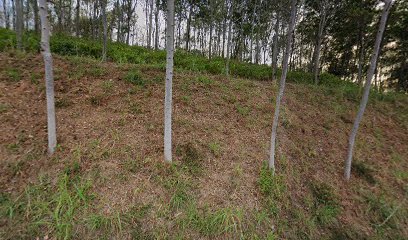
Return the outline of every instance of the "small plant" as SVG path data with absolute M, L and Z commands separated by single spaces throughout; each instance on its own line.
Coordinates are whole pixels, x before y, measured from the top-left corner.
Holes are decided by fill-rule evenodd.
M 319 183 L 313 183 L 310 185 L 314 199 L 314 208 L 315 212 L 314 214 L 316 218 L 317 222 L 323 225 L 333 222 L 337 216 L 340 212 L 340 208 L 338 198 L 335 194 L 333 188 L 327 184 L 318 182 Z
M 210 151 L 216 156 L 219 156 L 221 149 L 221 147 L 219 143 L 217 142 L 210 142 L 208 146 L 209 146 Z
M 141 75 L 140 71 L 136 69 L 133 69 L 126 74 L 125 79 L 128 82 L 135 85 L 143 87 L 145 86 L 147 82 L 145 81 Z
M 237 112 L 243 116 L 245 116 L 249 115 L 250 109 L 248 107 L 242 106 L 238 104 L 237 106 L 236 104 L 236 108 Z
M 133 102 L 132 101 L 129 105 L 129 111 L 133 114 L 138 114 L 142 113 L 142 111 L 138 104 Z
M 198 173 L 201 171 L 202 165 L 202 156 L 201 154 L 195 146 L 191 143 L 187 143 L 176 148 L 176 154 L 180 156 L 183 166 L 187 167 L 188 171 L 192 173 Z
M 103 96 L 101 95 L 93 95 L 95 96 L 91 96 L 89 99 L 91 104 L 95 106 L 100 106 L 102 103 Z
M 42 77 L 39 73 L 33 72 L 32 74 L 31 72 L 30 79 L 32 84 L 38 85 L 40 82 L 41 77 Z
M 17 69 L 12 68 L 8 68 L 7 70 L 6 68 L 6 75 L 7 75 L 10 82 L 17 82 L 21 80 L 21 74 L 19 70 Z
M 64 97 L 60 98 L 57 98 L 55 102 L 55 107 L 58 108 L 64 108 L 70 106 L 72 103 L 68 98 Z
M 128 171 L 132 173 L 136 173 L 140 168 L 138 161 L 134 159 L 129 159 L 124 162 L 123 167 Z
M 113 90 L 113 81 L 111 80 L 105 80 L 107 81 L 103 81 L 101 86 L 104 92 L 107 93 L 111 93 Z
M 204 85 L 212 85 L 214 82 L 215 81 L 210 78 L 204 75 L 199 75 L 201 76 L 196 77 L 196 81 Z

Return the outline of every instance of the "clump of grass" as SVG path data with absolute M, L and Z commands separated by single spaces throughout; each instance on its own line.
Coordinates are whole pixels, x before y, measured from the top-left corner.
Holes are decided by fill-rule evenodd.
M 330 223 L 332 223 L 340 212 L 340 207 L 338 198 L 334 191 L 332 187 L 324 183 L 318 182 L 314 182 L 310 184 L 311 191 L 314 197 L 314 214 L 317 222 L 323 225 Z
M 86 68 L 86 73 L 93 77 L 99 77 L 103 76 L 108 72 L 105 69 L 99 66 L 93 66 L 95 67 L 91 67 L 87 69 Z
M 0 113 L 4 113 L 7 112 L 10 107 L 9 105 L 2 103 L 0 103 Z
M 138 161 L 134 159 L 129 159 L 124 162 L 123 167 L 128 171 L 132 173 L 136 173 L 140 168 Z
M 102 89 L 103 89 L 104 93 L 111 93 L 113 90 L 113 81 L 111 80 L 105 80 L 107 81 L 103 81 L 101 85 Z
M 21 73 L 18 69 L 14 68 L 8 68 L 4 71 L 6 71 L 6 74 L 10 82 L 16 82 L 20 81 L 22 77 L 21 78 Z
M 237 106 L 236 104 L 236 108 L 237 112 L 243 116 L 248 116 L 250 111 L 250 109 L 248 107 L 244 106 L 242 106 L 238 104 Z
M 41 176 L 37 184 L 29 185 L 21 195 L 14 199 L 10 197 L 1 197 L 2 213 L 1 217 L 4 221 L 3 214 L 8 214 L 5 224 L 13 227 L 8 229 L 19 229 L 19 232 L 12 231 L 5 234 L 12 239 L 23 236 L 41 236 L 46 232 L 59 239 L 71 239 L 77 226 L 78 227 L 77 223 L 81 221 L 82 213 L 88 206 L 93 197 L 89 192 L 91 186 L 90 182 L 81 179 L 76 177 L 74 178 L 66 174 L 60 175 L 56 184 L 52 184 L 51 179 L 46 176 Z M 7 207 L 6 211 L 3 210 L 3 204 Z
M 365 180 L 369 183 L 371 184 L 375 184 L 376 182 L 376 181 L 373 175 L 373 169 L 368 166 L 364 163 L 359 161 L 353 161 L 352 164 L 352 168 L 357 176 L 364 179 Z
M 210 150 L 215 156 L 219 156 L 221 151 L 221 145 L 217 142 L 210 142 L 208 146 Z
M 196 77 L 196 81 L 201 84 L 206 86 L 214 84 L 214 80 L 213 80 L 207 76 L 203 75 L 200 75 Z
M 139 114 L 143 112 L 138 104 L 133 102 L 130 102 L 129 107 L 129 111 L 133 114 Z
M 202 155 L 196 147 L 192 143 L 189 143 L 178 146 L 176 149 L 176 154 L 181 157 L 181 161 L 183 166 L 186 167 L 189 172 L 194 174 L 199 173 L 202 171 L 202 163 L 203 157 Z
M 144 79 L 143 78 L 139 70 L 135 69 L 132 69 L 126 74 L 124 79 L 128 82 L 134 85 L 144 87 L 147 83 L 148 82 Z
M 272 214 L 276 215 L 279 210 L 277 203 L 282 199 L 286 191 L 286 187 L 281 176 L 274 174 L 268 167 L 266 163 L 264 163 L 261 168 L 258 182 L 259 188 L 263 196 L 265 204 L 267 208 Z

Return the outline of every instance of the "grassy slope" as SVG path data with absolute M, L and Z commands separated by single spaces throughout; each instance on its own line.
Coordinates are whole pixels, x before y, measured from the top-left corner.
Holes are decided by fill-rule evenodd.
M 276 88 L 271 83 L 236 78 L 228 80 L 220 75 L 208 75 L 187 71 L 176 71 L 174 82 L 174 151 L 176 159 L 172 166 L 163 163 L 162 149 L 164 78 L 164 70 L 156 66 L 102 63 L 86 58 L 56 56 L 55 65 L 59 149 L 53 157 L 46 157 L 46 134 L 45 95 L 42 79 L 43 69 L 41 55 L 8 53 L 0 54 L 0 120 L 1 124 L 0 147 L 0 238 L 7 239 L 41 237 L 88 239 L 116 237 L 120 239 L 177 238 L 198 239 L 228 238 L 339 239 L 351 238 L 390 239 L 407 238 L 407 216 L 408 150 L 406 146 L 408 139 L 408 105 L 406 97 L 391 101 L 371 100 L 358 136 L 352 180 L 346 184 L 342 178 L 347 139 L 358 103 L 338 88 L 288 83 L 279 130 L 277 176 L 273 177 L 262 166 L 268 155 L 270 133 Z

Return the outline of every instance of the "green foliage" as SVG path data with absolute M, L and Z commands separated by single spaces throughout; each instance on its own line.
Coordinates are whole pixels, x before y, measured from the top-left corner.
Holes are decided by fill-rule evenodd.
M 332 187 L 324 183 L 317 182 L 316 184 L 315 182 L 310 185 L 315 201 L 314 202 L 314 214 L 317 222 L 323 225 L 331 223 L 335 220 L 341 209 L 340 208 L 339 201 L 337 195 L 336 196 Z
M 22 194 L 13 201 L 10 196 L 4 195 L 0 196 L 1 205 L 0 218 L 8 217 L 7 223 L 21 227 L 18 237 L 27 236 L 38 236 L 43 235 L 44 231 L 51 233 L 59 239 L 70 239 L 74 233 L 74 226 L 77 222 L 76 217 L 82 213 L 88 206 L 93 197 L 88 193 L 91 186 L 90 182 L 84 181 L 78 178 L 74 178 L 67 174 L 62 174 L 54 186 L 49 178 L 45 177 L 41 177 L 38 183 L 28 186 Z
M 138 86 L 144 87 L 146 84 L 146 79 L 145 81 L 141 75 L 140 71 L 137 69 L 132 69 L 126 74 L 125 79 L 126 81 L 135 85 Z

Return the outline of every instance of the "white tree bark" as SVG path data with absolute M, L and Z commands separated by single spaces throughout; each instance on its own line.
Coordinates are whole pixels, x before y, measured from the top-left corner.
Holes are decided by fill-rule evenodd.
M 368 100 L 370 88 L 373 76 L 375 72 L 376 67 L 379 53 L 383 34 L 385 29 L 388 16 L 391 7 L 394 1 L 390 0 L 382 0 L 385 4 L 384 8 L 383 8 L 381 17 L 380 24 L 376 37 L 375 45 L 371 59 L 370 66 L 365 84 L 364 91 L 357 115 L 349 138 L 348 151 L 347 160 L 346 158 L 344 177 L 345 175 L 346 180 L 350 180 L 351 170 L 351 165 L 352 161 L 353 151 L 355 140 L 356 135 L 366 107 Z
M 230 60 L 231 43 L 232 37 L 232 13 L 234 5 L 234 0 L 231 0 L 231 4 L 228 13 L 229 22 L 228 27 L 227 45 L 226 60 L 226 75 L 229 76 L 230 70 L 229 68 Z
M 172 100 L 172 89 L 173 67 L 174 45 L 174 0 L 168 0 L 167 5 L 167 16 L 166 39 L 167 37 L 166 44 L 167 56 L 166 71 L 165 94 L 165 103 L 164 112 L 165 118 L 164 125 L 164 157 L 166 162 L 172 162 Z
M 46 4 L 46 0 L 38 0 L 41 24 L 41 51 L 43 56 L 45 68 L 46 93 L 47 103 L 47 119 L 48 141 L 48 150 L 49 154 L 53 154 L 55 150 L 57 142 L 56 141 L 56 124 L 55 115 L 54 92 L 53 64 L 51 53 L 49 41 L 50 37 L 50 29 L 48 9 Z
M 283 62 L 282 74 L 281 76 L 278 97 L 277 95 L 275 110 L 273 123 L 272 127 L 271 142 L 269 166 L 273 173 L 275 172 L 275 149 L 276 145 L 277 129 L 279 117 L 280 105 L 282 97 L 283 97 L 286 79 L 288 68 L 288 63 L 291 50 L 293 37 L 292 36 L 294 31 L 296 16 L 296 0 L 291 0 L 291 14 L 289 27 L 287 39 L 286 49 Z

